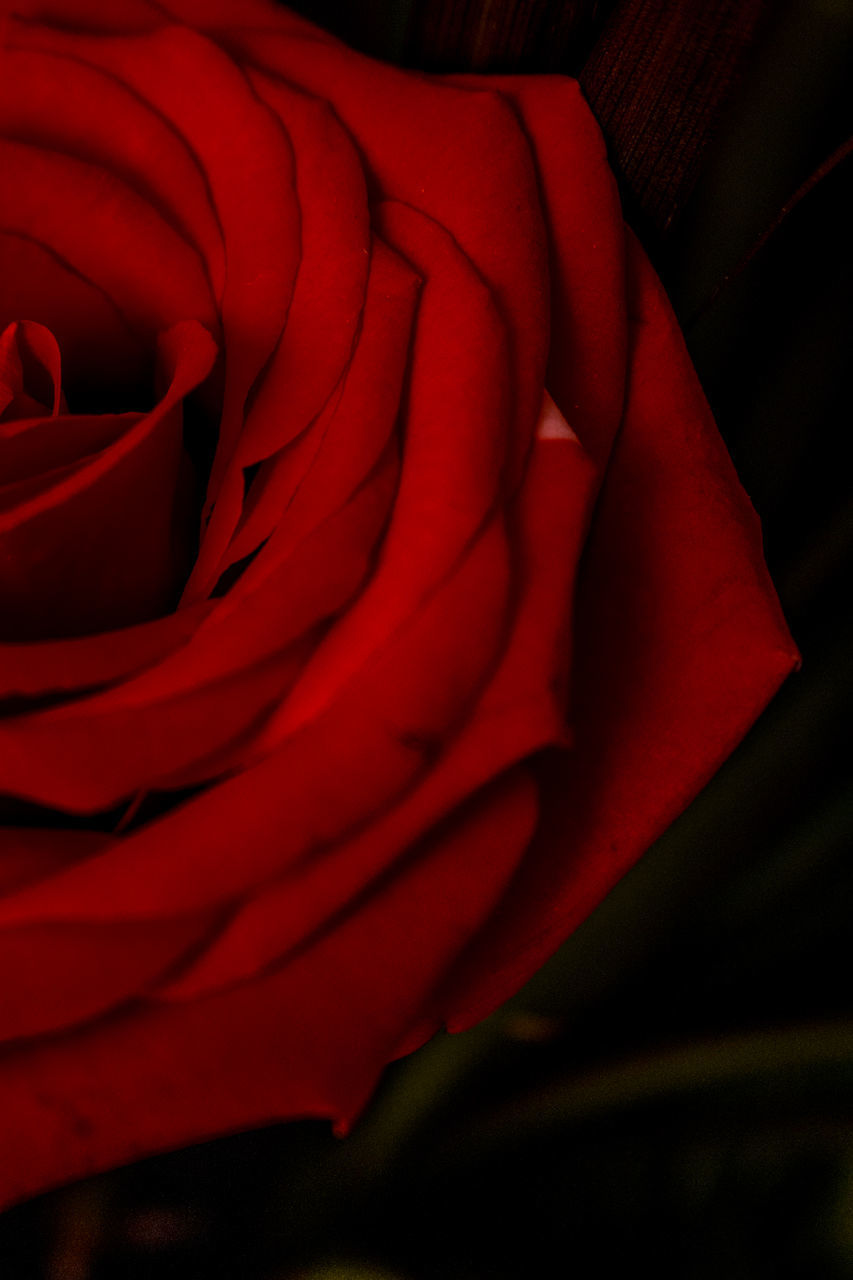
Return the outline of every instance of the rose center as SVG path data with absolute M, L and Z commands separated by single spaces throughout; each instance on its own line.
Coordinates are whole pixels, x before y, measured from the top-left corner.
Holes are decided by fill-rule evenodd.
M 9 323 L 0 335 L 0 643 L 58 639 L 118 629 L 145 622 L 171 611 L 177 604 L 192 555 L 198 507 L 194 474 L 183 441 L 183 396 L 172 383 L 177 376 L 175 359 L 156 356 L 153 383 L 159 397 L 150 410 L 94 413 L 79 406 L 72 387 L 73 414 L 63 394 L 61 347 L 50 327 L 28 320 Z
M 54 416 L 68 409 L 61 390 L 61 359 L 58 344 L 49 329 L 33 321 L 20 321 L 9 324 L 0 336 L 0 423 L 33 417 Z M 5 467 L 0 467 L 0 474 L 6 482 L 9 476 Z

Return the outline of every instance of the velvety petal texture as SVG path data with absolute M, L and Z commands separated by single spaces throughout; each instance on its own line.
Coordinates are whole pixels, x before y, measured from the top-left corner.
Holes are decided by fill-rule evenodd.
M 327 1116 L 343 1134 L 365 1104 L 385 1064 L 444 1025 L 462 1030 L 511 995 L 591 910 L 720 766 L 798 660 L 762 559 L 760 527 L 719 438 L 663 291 L 623 220 L 600 134 L 574 82 L 561 78 L 424 77 L 371 62 L 268 0 L 1 0 L 0 5 L 0 1202 L 171 1147 L 293 1116 Z

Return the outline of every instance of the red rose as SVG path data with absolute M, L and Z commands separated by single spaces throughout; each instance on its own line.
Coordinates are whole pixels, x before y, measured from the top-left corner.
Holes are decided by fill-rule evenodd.
M 374 64 L 266 0 L 20 0 L 6 7 L 0 88 L 0 792 L 0 1154 L 5 1199 L 203 1136 L 301 1114 L 351 1122 L 387 1062 L 445 1024 L 463 1029 L 511 994 L 590 910 L 718 767 L 797 660 L 762 561 L 759 526 L 717 435 L 660 285 L 622 220 L 599 133 L 573 82 L 557 77 L 441 81 Z

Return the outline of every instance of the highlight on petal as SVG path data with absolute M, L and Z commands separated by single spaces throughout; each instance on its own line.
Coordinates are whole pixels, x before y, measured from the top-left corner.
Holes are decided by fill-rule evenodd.
M 548 393 L 546 391 L 543 406 L 537 425 L 536 432 L 536 440 L 565 440 L 579 443 L 578 438 L 565 419 Z

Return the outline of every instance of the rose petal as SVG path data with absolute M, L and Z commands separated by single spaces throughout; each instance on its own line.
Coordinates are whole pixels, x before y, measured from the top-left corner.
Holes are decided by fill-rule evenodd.
M 8 639 L 80 633 L 126 622 L 142 621 L 147 613 L 164 612 L 175 592 L 176 525 L 182 480 L 181 398 L 208 374 L 216 348 L 207 332 L 190 322 L 165 335 L 162 343 L 173 368 L 171 387 L 153 412 L 135 419 L 127 431 L 96 454 L 89 456 L 31 497 L 0 513 L 0 545 L 3 553 L 0 580 L 7 611 L 2 624 Z
M 365 184 L 360 160 L 349 138 L 326 105 L 257 74 L 250 78 L 254 88 L 284 124 L 294 150 L 296 187 L 300 212 L 301 258 L 284 330 L 247 407 L 246 418 L 201 549 L 189 593 L 212 581 L 230 564 L 250 553 L 266 536 L 268 528 L 247 548 L 246 539 L 259 522 L 257 510 L 248 530 L 244 524 L 239 539 L 231 537 L 244 489 L 242 470 L 274 454 L 303 432 L 329 401 L 351 357 L 364 301 L 369 262 L 370 231 Z M 253 489 L 263 478 L 256 477 Z
M 128 414 L 63 415 L 56 417 L 31 417 L 0 425 L 0 450 L 4 480 L 3 489 L 20 481 L 37 480 L 40 475 L 46 477 L 62 468 L 70 474 L 93 455 L 99 453 L 113 445 L 139 422 L 142 414 Z M 49 460 L 50 472 L 43 470 Z
M 141 686 L 143 698 L 161 699 L 170 692 L 181 692 L 272 655 L 287 642 L 346 601 L 370 570 L 375 542 L 383 530 L 396 487 L 397 462 L 392 440 L 420 280 L 380 241 L 371 257 L 370 283 L 356 351 L 338 399 L 307 434 L 270 464 L 268 472 L 255 483 L 261 489 L 255 510 L 270 523 L 263 549 L 224 595 L 188 644 L 151 674 L 150 684 Z
M 111 836 L 97 831 L 38 828 L 7 828 L 1 828 L 3 857 L 0 861 L 0 891 L 5 894 L 49 876 L 79 860 L 103 849 L 111 843 Z
M 507 442 L 507 399 L 504 332 L 490 295 L 452 241 L 435 223 L 405 206 L 386 204 L 376 213 L 379 229 L 424 277 L 414 342 L 405 419 L 405 444 L 399 490 L 377 571 L 362 596 L 322 644 L 290 698 L 269 726 L 268 739 L 278 741 L 330 704 L 375 649 L 449 573 L 466 550 L 499 494 Z M 477 335 L 477 359 L 459 363 L 458 354 L 471 334 Z
M 14 977 L 38 945 L 38 960 L 8 996 L 12 1035 L 70 1028 L 48 1042 L 11 1045 L 0 1061 L 0 1085 L 11 1106 L 6 1173 L 15 1194 L 224 1129 L 302 1114 L 334 1116 L 341 1132 L 363 1104 L 384 1063 L 440 1024 L 465 1025 L 513 991 L 690 798 L 796 660 L 760 557 L 760 536 L 709 417 L 658 285 L 633 247 L 631 296 L 624 298 L 622 225 L 597 132 L 575 92 L 556 81 L 447 85 L 376 66 L 263 1 L 127 0 L 115 27 L 154 34 L 123 43 L 35 31 L 32 39 L 106 63 L 182 132 L 209 181 L 227 242 L 225 409 L 198 569 L 184 599 L 204 599 L 226 567 L 242 572 L 186 646 L 119 688 L 4 724 L 49 727 L 44 741 L 7 740 L 8 767 L 23 791 L 85 810 L 105 804 L 160 767 L 175 786 L 234 768 L 235 775 L 125 836 L 72 836 L 64 860 L 45 833 L 12 844 L 10 889 L 0 901 L 0 960 Z M 327 625 L 368 573 L 396 479 L 397 442 L 389 438 L 409 331 L 398 333 L 390 387 L 370 399 L 382 351 L 353 252 L 364 229 L 361 185 L 348 186 L 340 222 L 311 224 L 305 187 L 303 266 L 290 297 L 299 245 L 284 103 L 308 105 L 304 93 L 328 96 L 365 159 L 368 178 L 380 233 L 424 280 L 400 433 L 404 462 L 394 514 L 368 586 L 337 623 Z M 534 845 L 538 788 L 518 757 L 568 740 L 563 716 L 571 651 L 567 605 L 596 478 L 582 441 L 602 473 L 621 420 L 628 324 L 634 325 L 625 426 L 618 434 L 586 561 L 573 695 L 578 739 L 571 764 L 554 750 L 540 769 L 549 807 Z M 317 652 L 281 706 L 263 681 L 285 661 L 293 626 Z M 112 15 L 90 0 L 20 0 L 30 13 L 52 11 L 65 26 L 105 27 Z M 24 467 L 8 504 L 74 490 L 76 461 L 65 476 Z M 246 81 L 203 36 L 161 25 L 167 13 L 209 27 L 218 43 L 279 79 Z M 541 400 L 548 328 L 546 241 L 536 177 L 553 243 L 554 319 L 549 375 L 556 404 Z M 360 449 L 342 448 L 344 426 L 376 408 L 382 419 Z M 255 245 L 254 192 L 265 215 L 271 191 L 284 252 L 276 259 L 262 219 Z M 183 690 L 194 702 L 184 741 L 163 742 Z M 78 679 L 98 651 L 59 650 Z M 340 322 L 317 352 L 318 319 L 330 308 Z M 278 423 L 273 410 L 295 375 L 299 388 Z M 341 232 L 327 263 L 309 241 Z M 124 658 L 147 651 L 133 627 Z M 66 742 L 48 741 L 62 722 L 77 726 Z M 137 747 L 120 715 L 150 736 Z M 254 187 L 251 158 L 271 165 Z M 96 284 L 124 283 L 101 264 Z M 179 638 L 157 630 L 151 653 Z M 203 680 L 221 680 L 207 704 Z
M 133 32 L 144 31 L 162 23 L 162 12 L 156 3 L 150 3 L 146 0 L 122 0 L 121 5 L 105 5 L 103 0 L 12 0 L 8 7 L 16 15 L 72 30 L 89 31 L 124 31 Z
M 240 749 L 235 764 L 245 766 L 251 757 L 245 736 L 279 705 L 293 684 L 317 640 L 314 627 L 346 603 L 368 572 L 371 550 L 384 525 L 396 482 L 397 460 L 391 457 L 352 501 L 302 543 L 264 584 L 264 590 L 243 598 L 243 607 L 229 615 L 232 626 L 219 625 L 192 637 L 173 657 L 112 689 L 49 710 L 9 717 L 0 722 L 0 754 L 5 792 L 80 814 L 109 808 L 140 789 L 193 785 L 225 769 L 231 760 L 224 750 L 236 741 Z
M 160 660 L 170 651 L 184 643 L 196 633 L 200 623 L 213 607 L 212 603 L 202 602 L 148 622 L 123 629 L 60 641 L 47 641 L 0 645 L 0 697 L 39 697 L 47 694 L 78 691 L 112 683 Z
M 276 876 L 291 863 L 388 807 L 438 753 L 444 736 L 465 716 L 498 654 L 506 613 L 509 573 L 503 521 L 497 517 L 489 523 L 457 569 L 379 651 L 344 696 L 324 714 L 287 739 L 272 755 L 119 841 L 106 852 L 38 887 L 0 900 L 0 925 L 46 920 L 137 918 L 205 909 Z M 233 859 L 234 841 L 244 841 L 243 857 Z M 468 635 L 468 644 L 459 653 L 458 634 Z
M 161 25 L 167 17 L 201 30 L 214 32 L 219 27 L 249 25 L 256 30 L 297 33 L 317 39 L 333 40 L 332 36 L 311 23 L 270 0 L 138 0 L 122 0 L 121 7 L 104 5 L 103 0 L 13 0 L 14 13 L 72 29 L 106 32 L 125 31 L 129 32 L 146 31 Z
M 196 319 L 214 332 L 217 319 L 204 271 L 197 255 L 151 207 L 115 176 L 88 163 L 31 145 L 0 139 L 0 229 L 41 241 L 105 292 L 134 330 L 153 338 L 158 332 L 186 319 Z M 144 261 L 140 256 L 139 245 L 146 246 Z
M 178 910 L 183 881 L 194 903 L 203 888 L 225 895 L 225 885 L 214 886 L 214 841 L 231 839 L 224 826 L 236 811 L 249 815 L 246 857 L 238 868 L 221 863 L 217 875 L 238 874 L 246 887 L 258 876 L 271 851 L 284 862 L 306 847 L 299 823 L 335 825 L 328 799 L 315 802 L 305 788 L 330 785 L 340 809 L 344 790 L 360 795 L 374 760 L 364 759 L 365 739 L 341 733 L 341 713 L 315 728 L 316 751 L 326 767 L 311 779 L 312 738 L 304 735 L 279 757 L 185 805 L 182 810 L 113 846 L 106 858 L 96 859 L 51 883 L 0 904 L 0 921 L 120 917 L 125 912 L 157 912 L 157 901 Z M 561 736 L 566 660 L 566 605 L 586 521 L 592 471 L 577 445 L 567 441 L 543 441 L 536 450 L 521 513 L 525 552 L 519 618 L 498 671 L 479 702 L 476 719 L 452 748 L 452 769 L 426 788 L 426 822 L 433 821 L 473 788 L 520 756 Z M 389 669 L 380 667 L 363 697 L 370 702 L 371 688 L 382 692 L 371 704 L 379 716 L 384 702 L 401 710 L 397 688 L 386 689 Z M 470 580 L 483 581 L 479 564 L 474 560 L 472 574 L 460 583 L 455 598 L 465 601 Z M 436 635 L 433 618 L 426 614 L 421 632 L 434 646 Z M 134 877 L 133 863 L 144 860 L 146 891 Z M 206 868 L 204 883 L 199 883 L 192 860 L 197 856 Z M 415 695 L 431 698 L 429 684 Z M 400 647 L 401 662 L 413 653 Z M 413 663 L 408 674 L 416 677 L 419 667 Z M 177 848 L 188 863 L 175 861 Z M 167 878 L 158 889 L 158 874 Z
M 168 13 L 178 20 L 198 29 L 213 32 L 222 27 L 245 26 L 255 30 L 297 33 L 319 39 L 334 40 L 331 35 L 295 13 L 269 0 L 162 0 L 158 0 L 157 8 Z
M 511 108 L 500 95 L 485 89 L 476 94 L 380 64 L 334 42 L 237 28 L 218 32 L 218 38 L 242 63 L 262 68 L 330 102 L 357 143 L 373 181 L 383 196 L 406 203 L 423 212 L 447 229 L 490 287 L 509 335 L 509 363 L 513 396 L 512 473 L 519 479 L 539 410 L 548 342 L 547 244 L 529 146 Z
M 564 710 L 570 653 L 569 632 L 574 573 L 586 528 L 595 472 L 577 445 L 565 435 L 543 439 L 535 447 L 520 503 L 519 522 L 521 597 L 506 652 L 468 722 L 417 786 L 400 803 L 350 839 L 292 868 L 283 878 L 248 901 L 218 938 L 159 994 L 170 999 L 190 999 L 219 986 L 244 980 L 287 954 L 354 899 L 406 849 L 465 799 L 519 760 L 547 745 L 565 744 Z M 547 402 L 539 423 L 552 419 L 553 406 Z
M 63 354 L 63 383 L 74 404 L 79 394 L 89 405 L 94 395 L 98 403 L 113 408 L 128 406 L 128 398 L 145 394 L 145 382 L 150 372 L 150 353 L 144 341 L 134 333 L 112 301 L 97 284 L 86 278 L 48 246 L 32 240 L 28 235 L 10 235 L 0 231 L 0 275 L 4 283 L 0 296 L 0 324 L 4 327 L 26 315 L 42 324 L 54 335 Z
M 114 731 L 98 728 L 100 715 L 150 699 L 160 717 L 169 717 L 168 697 L 180 695 L 271 656 L 346 600 L 368 571 L 370 551 L 385 520 L 392 489 L 384 499 L 377 488 L 387 484 L 378 474 L 349 511 L 343 509 L 379 462 L 391 436 L 408 352 L 408 340 L 419 281 L 397 256 L 378 242 L 372 258 L 370 288 L 357 351 L 341 397 L 316 447 L 317 453 L 306 476 L 298 466 L 295 499 L 289 503 L 271 488 L 272 509 L 279 514 L 279 527 L 252 566 L 210 612 L 209 625 L 185 625 L 179 652 L 151 672 L 150 679 L 123 687 L 113 699 L 77 703 L 76 716 L 86 724 L 88 761 L 100 733 L 102 757 L 83 772 L 101 788 L 109 788 L 108 779 L 120 765 Z M 76 658 L 82 665 L 79 682 L 99 683 L 98 655 L 103 664 L 116 655 L 116 644 L 131 643 L 135 636 L 116 633 L 105 643 L 61 652 L 42 645 L 40 671 L 51 672 L 51 657 L 65 669 Z M 66 777 L 68 768 L 80 768 L 79 753 L 66 742 L 50 778 Z M 126 757 L 125 781 L 98 794 L 95 806 L 113 802 L 133 777 L 133 753 Z M 0 647 L 0 671 L 7 675 L 10 660 L 30 671 L 27 646 L 7 646 L 5 668 Z M 26 692 L 14 683 L 21 675 L 9 675 L 12 692 Z M 138 665 L 150 666 L 144 648 Z M 44 748 L 33 746 L 35 762 Z M 197 609 L 189 611 L 192 618 L 201 620 Z M 319 535 L 305 543 L 313 528 Z M 53 721 L 42 721 L 46 732 Z
M 284 124 L 294 150 L 301 228 L 301 260 L 286 325 L 248 412 L 236 454 L 241 466 L 249 466 L 269 456 L 303 431 L 326 403 L 350 359 L 367 287 L 371 235 L 364 176 L 357 151 L 327 105 L 261 75 L 252 74 L 249 82 Z
M 96 694 L 81 702 L 5 718 L 0 724 L 0 755 L 5 793 L 83 814 L 110 808 L 138 790 L 170 785 L 173 775 L 222 748 L 243 733 L 286 694 L 305 659 L 305 651 L 285 649 L 274 658 L 214 683 L 140 705 L 134 700 L 135 686 L 144 676 L 117 690 Z
M 245 396 L 277 344 L 288 310 L 300 251 L 299 212 L 295 194 L 291 145 L 279 119 L 254 95 L 243 73 L 213 43 L 188 28 L 171 26 L 136 37 L 94 37 L 35 28 L 27 40 L 34 48 L 71 55 L 110 72 L 162 114 L 184 138 L 205 175 L 223 234 L 226 262 L 226 278 L 221 310 L 227 360 L 223 407 L 208 494 L 208 516 L 215 498 L 219 498 L 215 525 L 208 525 L 187 591 L 188 602 L 213 587 L 209 560 L 218 561 L 222 548 L 217 541 L 223 528 L 227 539 L 240 515 L 243 479 L 232 472 L 224 492 L 220 493 L 242 427 Z M 210 558 L 203 545 L 209 537 L 220 549 Z
M 463 820 L 430 841 L 351 915 L 286 967 L 253 985 L 188 1004 L 140 1006 L 45 1044 L 22 1047 L 0 1060 L 0 1083 L 8 1117 L 0 1136 L 0 1195 L 4 1201 L 147 1154 L 226 1131 L 296 1116 L 332 1116 L 344 1124 L 358 1112 L 426 995 L 491 908 L 536 821 L 535 787 L 522 770 L 473 802 Z M 464 852 L 464 878 L 460 878 L 460 854 Z
M 625 236 L 618 193 L 602 136 L 576 81 L 563 76 L 489 77 L 519 112 L 535 161 L 541 203 L 549 232 L 552 335 L 546 385 L 602 473 L 622 414 L 627 362 L 628 323 L 625 286 Z M 479 91 L 481 82 L 475 75 L 450 78 Z
M 5 384 L 16 400 L 25 395 L 27 387 L 32 390 L 38 413 L 47 412 L 55 417 L 60 411 L 63 401 L 61 386 L 61 356 L 55 337 L 43 325 L 27 320 L 10 324 L 0 335 L 0 383 Z M 8 426 L 0 431 L 0 448 L 2 455 L 4 482 L 13 477 L 7 467 L 11 461 L 8 441 L 17 431 Z M 23 417 L 24 413 L 17 413 L 15 417 Z
M 189 919 L 97 925 L 55 924 L 0 930 L 0 1040 L 8 1041 L 60 1030 L 88 1020 L 134 996 L 159 979 L 212 929 L 213 917 L 193 917 Z
M 161 116 L 114 77 L 67 55 L 15 47 L 15 34 L 26 43 L 27 32 L 11 27 L 4 59 L 4 76 L 0 86 L 0 133 L 7 138 L 59 150 L 115 174 L 156 209 L 202 254 L 215 298 L 220 301 L 224 282 L 224 254 L 221 235 L 202 173 L 183 137 Z
M 495 1008 L 533 973 L 686 806 L 728 756 L 798 660 L 763 561 L 760 528 L 715 427 L 663 290 L 635 241 L 629 240 L 631 314 L 635 317 L 626 411 L 594 522 L 582 579 L 572 713 L 576 747 L 570 760 L 553 762 L 541 831 L 503 903 L 436 1004 L 452 1029 L 467 1027 Z
M 305 435 L 264 464 L 252 485 L 241 522 L 229 551 L 229 561 L 243 558 L 265 539 L 272 539 L 242 581 L 244 589 L 256 574 L 264 574 L 271 555 L 279 556 L 304 533 L 344 503 L 378 461 L 395 428 L 421 281 L 401 258 L 374 237 L 367 294 L 356 348 L 339 391 Z

